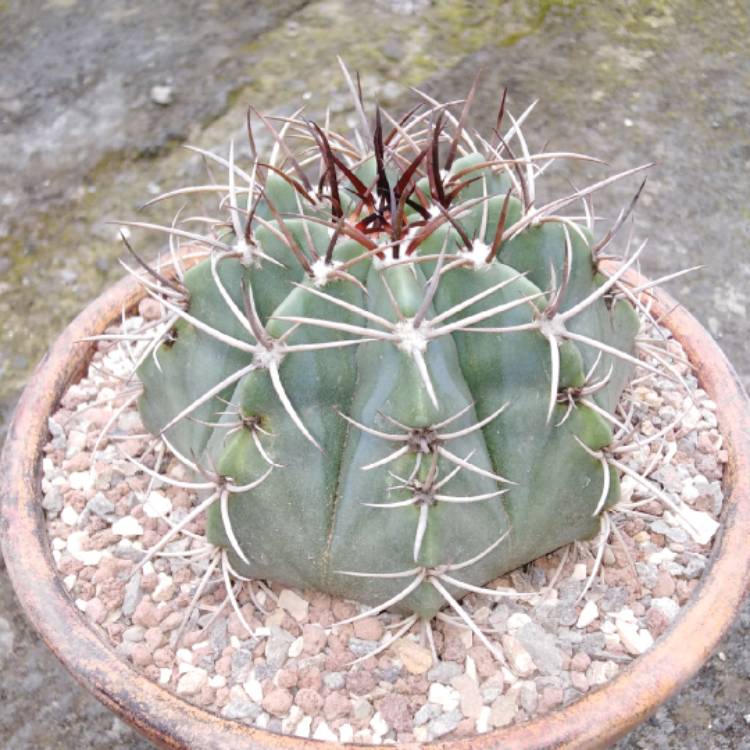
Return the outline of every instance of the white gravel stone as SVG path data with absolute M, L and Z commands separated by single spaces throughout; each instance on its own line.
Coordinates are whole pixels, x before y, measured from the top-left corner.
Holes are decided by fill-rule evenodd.
M 510 634 L 512 634 L 524 626 L 532 622 L 531 617 L 523 612 L 515 612 L 507 619 L 507 629 Z
M 586 580 L 587 574 L 587 568 L 585 563 L 577 563 L 574 567 L 571 577 L 573 580 L 582 581 Z
M 300 656 L 304 648 L 304 640 L 302 636 L 298 636 L 292 643 L 289 648 L 288 654 L 289 658 L 296 658 Z
M 438 705 L 446 712 L 450 712 L 458 707 L 460 703 L 460 694 L 455 688 L 438 683 L 431 683 L 428 694 L 428 701 Z
M 312 721 L 312 717 L 307 715 L 302 717 L 302 718 L 295 728 L 294 735 L 301 738 L 309 738 L 310 736 Z
M 93 488 L 94 480 L 93 474 L 88 471 L 82 471 L 80 472 L 71 472 L 68 478 L 68 482 L 71 488 L 78 491 L 85 492 Z
M 660 597 L 656 598 L 653 598 L 651 602 L 651 606 L 661 611 L 670 622 L 679 614 L 679 605 L 673 599 L 665 597 Z
M 67 543 L 67 551 L 77 560 L 88 566 L 95 566 L 99 564 L 103 556 L 103 551 L 99 550 L 87 550 L 83 548 L 83 541 L 89 539 L 87 531 L 75 531 L 68 536 Z
M 347 724 L 340 725 L 338 740 L 342 743 L 350 743 L 354 741 L 354 730 L 351 724 Z
M 382 737 L 388 732 L 390 727 L 380 713 L 381 712 L 376 712 L 370 720 L 369 725 L 372 729 L 374 733 Z
M 143 505 L 143 509 L 146 516 L 150 518 L 157 518 L 168 515 L 172 510 L 172 501 L 163 494 L 157 491 L 152 491 Z
M 585 628 L 595 620 L 596 620 L 599 615 L 598 605 L 593 601 L 589 599 L 583 607 L 576 623 L 576 627 L 580 629 Z
M 70 526 L 74 526 L 78 523 L 79 515 L 71 506 L 65 505 L 60 514 L 60 518 L 66 525 Z
M 653 644 L 653 639 L 647 630 L 638 628 L 637 624 L 620 619 L 617 619 L 616 624 L 620 641 L 626 650 L 633 655 L 638 655 L 643 653 Z
M 512 670 L 520 677 L 527 677 L 534 673 L 536 666 L 531 656 L 516 638 L 510 635 L 502 635 L 502 641 L 503 649 Z
M 206 670 L 201 668 L 195 668 L 188 672 L 182 675 L 178 682 L 176 692 L 181 695 L 193 695 L 197 693 L 207 684 L 208 678 Z
M 111 530 L 114 534 L 125 537 L 141 536 L 143 533 L 143 528 L 136 518 L 132 516 L 124 516 L 116 521 L 112 526 Z
M 250 699 L 259 704 L 262 702 L 264 695 L 261 683 L 256 678 L 251 678 L 243 684 L 244 689 Z

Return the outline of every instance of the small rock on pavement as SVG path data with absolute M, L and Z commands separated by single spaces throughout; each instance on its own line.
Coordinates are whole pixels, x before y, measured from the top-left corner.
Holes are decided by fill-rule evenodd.
M 150 91 L 150 97 L 153 102 L 162 106 L 167 106 L 173 102 L 174 98 L 173 88 L 168 85 L 154 85 Z

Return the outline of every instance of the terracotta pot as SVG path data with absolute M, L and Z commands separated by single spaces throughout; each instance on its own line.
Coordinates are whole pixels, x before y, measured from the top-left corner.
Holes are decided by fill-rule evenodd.
M 167 748 L 247 750 L 322 748 L 323 743 L 283 736 L 229 721 L 187 703 L 144 677 L 115 653 L 88 624 L 67 593 L 53 563 L 40 502 L 42 448 L 48 438 L 47 420 L 70 384 L 82 376 L 94 348 L 80 338 L 99 333 L 119 319 L 122 308 L 134 306 L 143 294 L 135 282 L 127 278 L 97 299 L 65 330 L 36 370 L 19 402 L 3 453 L 0 474 L 2 497 L 2 549 L 10 576 L 25 613 L 50 648 L 84 687 L 157 746 Z M 717 416 L 729 458 L 724 477 L 725 500 L 720 533 L 701 583 L 674 623 L 648 653 L 634 661 L 610 683 L 590 693 L 572 705 L 525 724 L 446 743 L 425 744 L 425 749 L 448 745 L 456 750 L 500 747 L 518 750 L 548 748 L 604 748 L 648 717 L 698 671 L 738 613 L 750 579 L 750 407 L 735 374 L 715 342 L 697 321 L 664 293 L 656 293 L 655 313 L 666 314 L 665 322 L 684 347 L 705 390 L 717 404 Z

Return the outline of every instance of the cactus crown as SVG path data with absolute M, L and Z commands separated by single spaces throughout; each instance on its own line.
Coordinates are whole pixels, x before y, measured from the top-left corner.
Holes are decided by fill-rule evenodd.
M 468 591 L 483 591 L 489 580 L 576 539 L 593 538 L 618 496 L 618 467 L 614 445 L 628 430 L 613 411 L 635 363 L 638 300 L 620 280 L 643 248 L 631 253 L 619 271 L 608 276 L 598 268 L 606 248 L 630 211 L 622 211 L 614 226 L 597 242 L 588 196 L 644 166 L 605 179 L 540 206 L 535 183 L 553 161 L 589 157 L 565 152 L 530 153 L 521 124 L 506 112 L 504 93 L 492 135 L 488 139 L 469 131 L 467 115 L 477 84 L 463 103 L 440 104 L 423 94 L 423 102 L 399 120 L 376 108 L 373 123 L 367 118 L 359 90 L 347 73 L 361 125 L 351 139 L 298 114 L 289 117 L 264 117 L 251 110 L 248 115 L 250 162 L 242 164 L 231 145 L 227 159 L 209 152 L 200 152 L 226 169 L 226 182 L 176 190 L 154 200 L 201 192 L 218 198 L 219 218 L 192 217 L 207 226 L 205 233 L 190 231 L 187 218 L 168 227 L 131 221 L 168 233 L 175 278 L 151 269 L 142 279 L 164 314 L 142 355 L 137 374 L 144 385 L 139 407 L 145 424 L 197 478 L 190 484 L 203 494 L 187 521 L 206 511 L 208 537 L 226 574 L 319 589 L 373 606 L 365 614 L 391 608 L 428 619 L 447 603 L 464 620 L 460 599 Z M 250 114 L 260 120 L 270 141 L 270 156 L 257 154 Z M 151 552 L 147 560 L 183 527 L 174 527 Z M 581 203 L 583 217 L 570 216 L 566 208 Z

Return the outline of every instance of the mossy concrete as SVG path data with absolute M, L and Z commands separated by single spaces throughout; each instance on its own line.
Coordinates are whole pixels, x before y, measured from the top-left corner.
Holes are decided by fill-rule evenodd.
M 319 118 L 330 99 L 333 118 L 344 121 L 354 114 L 334 60 L 338 53 L 359 70 L 368 96 L 399 112 L 411 105 L 406 86 L 417 86 L 442 99 L 463 97 L 478 67 L 485 69 L 475 108 L 475 124 L 490 127 L 502 86 L 508 86 L 511 109 L 517 113 L 535 98 L 541 99 L 526 129 L 533 144 L 584 151 L 610 159 L 613 170 L 656 159 L 637 219 L 636 238 L 650 237 L 651 250 L 642 267 L 652 276 L 700 263 L 706 269 L 676 282 L 669 289 L 695 312 L 721 342 L 746 384 L 750 384 L 747 312 L 750 286 L 750 100 L 749 10 L 743 1 L 633 0 L 598 3 L 527 0 L 480 3 L 438 0 L 196 2 L 118 3 L 108 0 L 51 0 L 47 3 L 0 2 L 0 413 L 0 437 L 19 390 L 50 341 L 83 304 L 120 275 L 121 246 L 107 218 L 133 218 L 150 194 L 198 178 L 203 163 L 179 147 L 183 142 L 223 149 L 232 135 L 240 141 L 246 104 L 289 112 L 301 100 Z M 148 746 L 75 687 L 25 625 L 3 575 L 0 579 L 0 615 L 12 624 L 15 645 L 0 679 L 0 747 L 142 749 Z M 726 660 L 715 656 L 693 684 L 617 747 L 750 750 L 746 695 L 750 694 L 750 665 L 747 648 L 750 609 L 722 647 Z M 596 213 L 611 219 L 637 185 L 635 178 L 596 200 Z M 546 183 L 554 190 L 604 174 L 602 167 L 550 172 Z M 148 96 L 153 85 L 170 85 L 174 100 L 165 107 Z M 156 238 L 133 232 L 134 244 L 146 254 L 159 248 Z M 147 216 L 164 220 L 178 206 L 164 206 Z M 44 721 L 19 721 L 18 716 L 36 716 L 44 705 Z

